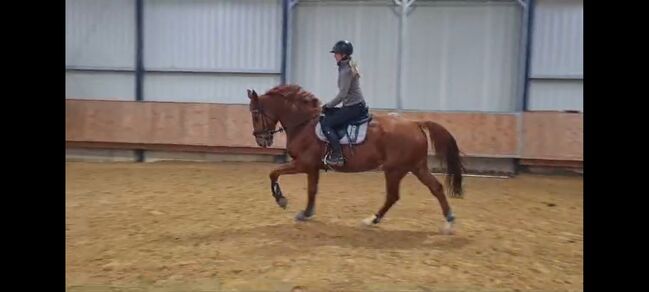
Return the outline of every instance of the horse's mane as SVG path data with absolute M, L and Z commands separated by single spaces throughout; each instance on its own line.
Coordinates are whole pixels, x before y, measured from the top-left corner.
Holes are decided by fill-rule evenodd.
M 268 96 L 272 99 L 281 99 L 304 109 L 310 109 L 319 108 L 321 102 L 313 94 L 305 90 L 301 87 L 297 85 L 279 85 L 267 91 L 264 95 Z

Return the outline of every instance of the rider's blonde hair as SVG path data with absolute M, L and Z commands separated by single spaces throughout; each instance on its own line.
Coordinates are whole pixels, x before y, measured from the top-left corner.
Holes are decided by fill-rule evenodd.
M 352 72 L 353 76 L 356 77 L 360 78 L 360 72 L 358 68 L 358 64 L 354 61 L 356 60 L 352 60 L 350 61 L 350 65 Z

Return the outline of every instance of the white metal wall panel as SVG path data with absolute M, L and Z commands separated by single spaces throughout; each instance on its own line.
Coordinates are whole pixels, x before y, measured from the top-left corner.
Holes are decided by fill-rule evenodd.
M 528 111 L 583 111 L 583 80 L 577 79 L 535 79 L 529 81 L 528 94 Z
M 354 45 L 354 58 L 359 65 L 361 73 L 361 87 L 369 105 L 374 108 L 394 108 L 396 104 L 396 85 L 398 26 L 398 16 L 393 12 L 393 1 L 368 2 L 300 1 L 295 8 L 294 21 L 292 75 L 291 83 L 299 84 L 325 102 L 331 100 L 337 93 L 337 66 L 333 57 L 329 52 L 335 42 L 342 39 L 350 40 Z
M 135 0 L 66 0 L 66 66 L 100 68 L 134 68 L 135 48 Z
M 578 77 L 583 76 L 583 0 L 537 0 L 535 8 L 532 47 L 531 75 L 537 77 L 559 76 Z
M 68 71 L 66 74 L 66 98 L 73 99 L 89 99 L 112 100 L 135 100 L 135 85 L 134 74 L 127 72 L 86 72 Z
M 535 111 L 576 111 L 583 112 L 583 81 L 579 80 L 533 80 L 530 84 L 529 91 L 530 89 L 529 101 L 528 105 L 530 110 Z
M 190 102 L 222 103 L 235 104 L 249 104 L 246 89 L 254 89 L 260 94 L 280 83 L 279 76 L 271 75 L 232 74 L 178 73 L 148 73 L 144 80 L 144 89 L 147 101 Z
M 407 42 L 405 46 L 405 85 L 404 108 L 416 110 L 462 111 L 485 111 L 508 112 L 515 111 L 519 99 L 516 95 L 517 84 L 521 10 L 515 2 L 482 2 L 478 1 L 446 2 L 430 2 L 416 1 L 414 10 L 408 17 L 408 27 Z
M 528 110 L 552 110 L 561 111 L 568 110 L 583 111 L 583 0 L 537 0 L 535 8 L 530 73 L 535 79 L 531 80 L 529 85 Z M 570 78 L 565 80 L 558 80 L 562 78 Z
M 281 60 L 281 33 L 282 13 L 280 0 L 225 0 L 217 1 L 195 0 L 146 0 L 144 4 L 144 64 L 146 69 L 172 69 L 214 71 L 234 71 L 247 70 L 279 73 Z

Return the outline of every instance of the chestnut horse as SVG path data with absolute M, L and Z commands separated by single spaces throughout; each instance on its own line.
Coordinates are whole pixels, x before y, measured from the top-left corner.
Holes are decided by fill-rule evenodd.
M 374 116 L 367 129 L 366 141 L 354 146 L 353 153 L 343 144 L 344 166 L 338 167 L 327 166 L 321 161 L 327 150 L 326 143 L 317 138 L 315 130 L 321 111 L 320 101 L 312 94 L 295 85 L 282 85 L 271 89 L 262 96 L 258 96 L 254 90 L 248 90 L 249 104 L 253 122 L 253 133 L 259 146 L 267 147 L 272 146 L 274 134 L 282 131 L 286 132 L 287 142 L 286 149 L 292 160 L 269 173 L 272 195 L 280 207 L 286 208 L 287 201 L 280 189 L 278 178 L 282 175 L 305 173 L 308 178 L 308 202 L 305 210 L 298 213 L 295 218 L 302 221 L 309 219 L 313 216 L 320 170 L 329 168 L 342 172 L 360 172 L 374 170 L 380 168 L 384 172 L 386 181 L 386 201 L 379 211 L 362 222 L 368 225 L 378 224 L 393 204 L 399 200 L 399 184 L 406 174 L 413 173 L 430 191 L 438 200 L 444 215 L 445 223 L 442 232 L 446 234 L 452 233 L 452 225 L 455 219 L 448 202 L 442 185 L 430 172 L 428 166 L 428 140 L 424 130 L 428 130 L 435 154 L 446 168 L 447 189 L 452 197 L 462 197 L 462 173 L 464 169 L 460 157 L 459 149 L 454 138 L 443 126 L 431 121 L 415 121 L 392 115 Z M 276 126 L 279 121 L 282 127 L 276 131 Z

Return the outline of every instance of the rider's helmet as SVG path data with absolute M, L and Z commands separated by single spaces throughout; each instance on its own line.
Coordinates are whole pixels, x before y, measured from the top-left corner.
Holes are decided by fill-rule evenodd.
M 340 40 L 335 44 L 330 52 L 331 53 L 338 53 L 343 54 L 349 56 L 351 56 L 353 52 L 353 47 L 352 43 L 346 40 Z

